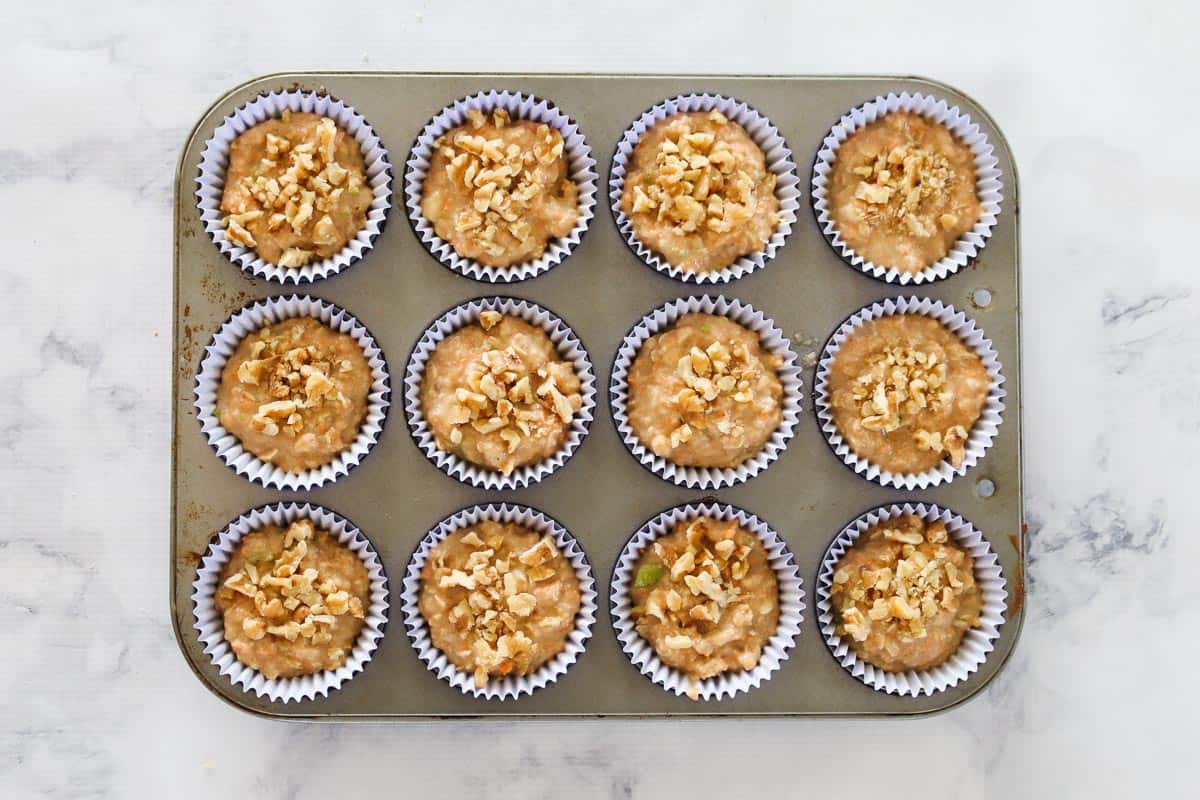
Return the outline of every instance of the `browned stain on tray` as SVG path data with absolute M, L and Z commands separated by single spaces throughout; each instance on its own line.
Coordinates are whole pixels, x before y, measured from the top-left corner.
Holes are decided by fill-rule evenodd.
M 1024 599 L 1024 578 L 1023 559 L 1017 559 L 1016 573 L 1012 581 L 1012 591 L 1009 604 L 1009 615 L 1017 615 L 1022 610 Z M 1021 553 L 1021 538 L 1014 534 L 1010 534 L 1009 539 L 1016 552 Z
M 200 286 L 203 294 L 213 304 L 227 309 L 231 311 L 249 301 L 254 296 L 250 290 L 254 285 L 253 280 L 248 277 L 237 267 L 230 263 L 226 263 L 219 265 L 225 270 L 229 270 L 239 279 L 231 286 L 227 275 L 214 275 L 211 271 L 204 275 L 200 282 Z

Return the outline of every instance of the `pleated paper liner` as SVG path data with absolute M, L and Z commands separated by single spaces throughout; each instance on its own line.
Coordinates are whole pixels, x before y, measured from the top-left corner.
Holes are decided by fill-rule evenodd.
M 578 247 L 594 216 L 599 179 L 591 149 L 577 123 L 549 101 L 521 92 L 491 90 L 477 93 L 454 101 L 430 120 L 418 136 L 407 159 L 404 186 L 405 200 L 409 218 L 415 232 L 427 249 L 443 266 L 466 277 L 489 283 L 508 283 L 526 280 L 539 276 L 561 263 Z M 545 124 L 562 134 L 569 176 L 578 188 L 578 217 L 572 230 L 565 236 L 549 242 L 542 256 L 528 261 L 504 267 L 489 266 L 458 254 L 451 245 L 440 237 L 422 211 L 423 187 L 432 159 L 434 141 L 447 132 L 469 122 L 468 112 L 476 109 L 487 115 L 502 108 L 507 110 L 512 120 L 527 120 Z
M 451 309 L 429 325 L 411 353 L 406 369 L 404 383 L 405 408 L 413 440 L 428 459 L 443 472 L 459 481 L 482 489 L 503 490 L 523 488 L 538 483 L 562 467 L 576 451 L 588 433 L 594 416 L 596 390 L 594 372 L 590 359 L 580 340 L 565 322 L 548 310 L 531 302 L 508 297 L 492 296 L 467 301 Z M 556 453 L 543 461 L 517 468 L 508 475 L 476 465 L 454 454 L 439 449 L 433 432 L 424 415 L 420 393 L 426 364 L 439 343 L 458 330 L 478 322 L 485 309 L 516 317 L 544 330 L 554 345 L 561 360 L 571 363 L 581 384 L 582 407 L 574 415 L 565 441 Z
M 1001 210 L 1003 188 L 999 163 L 992 146 L 978 124 L 956 106 L 949 106 L 947 101 L 921 94 L 904 92 L 879 97 L 845 114 L 825 137 L 813 166 L 811 197 L 815 218 L 824 236 L 846 264 L 876 279 L 901 285 L 918 285 L 946 278 L 974 261 L 987 243 Z M 976 192 L 983 209 L 980 218 L 972 229 L 961 236 L 946 256 L 917 273 L 909 273 L 868 261 L 843 241 L 831 213 L 827 193 L 829 176 L 841 145 L 856 131 L 896 111 L 912 112 L 942 124 L 973 151 L 976 171 Z
M 274 297 L 252 302 L 226 320 L 206 347 L 195 382 L 194 405 L 201 429 L 210 446 L 221 460 L 236 473 L 266 488 L 297 491 L 314 489 L 334 482 L 358 466 L 380 439 L 391 400 L 390 379 L 384 355 L 367 328 L 348 312 L 329 302 L 309 296 L 291 295 Z M 366 414 L 354 441 L 330 462 L 320 467 L 296 473 L 288 472 L 248 451 L 237 437 L 223 427 L 215 414 L 222 371 L 242 340 L 267 325 L 298 317 L 311 317 L 336 331 L 350 335 L 361 347 L 372 375 Z
M 384 634 L 389 606 L 387 577 L 381 560 L 367 538 L 349 520 L 328 509 L 310 503 L 280 502 L 251 509 L 233 521 L 214 538 L 201 562 L 193 587 L 194 628 L 214 666 L 236 686 L 259 697 L 285 703 L 326 697 L 362 671 L 371 658 Z M 221 571 L 233 555 L 244 536 L 269 525 L 285 527 L 299 519 L 310 519 L 318 529 L 327 531 L 361 558 L 368 574 L 370 595 L 363 627 L 345 663 L 339 668 L 295 677 L 271 679 L 239 661 L 224 636 L 223 616 L 214 603 Z
M 990 341 L 976 323 L 954 307 L 929 298 L 910 296 L 880 301 L 860 309 L 837 328 L 824 347 L 814 375 L 814 405 L 819 426 L 833 452 L 858 475 L 881 485 L 908 490 L 928 488 L 944 484 L 965 473 L 982 459 L 996 437 L 1005 407 L 1004 379 L 997 354 Z M 981 414 L 969 431 L 964 461 L 956 469 L 946 459 L 930 470 L 919 473 L 893 473 L 857 455 L 838 430 L 833 415 L 829 393 L 829 373 L 839 348 L 850 336 L 873 319 L 902 314 L 924 315 L 939 321 L 981 359 L 991 381 L 986 401 Z
M 717 94 L 687 94 L 670 98 L 650 108 L 631 124 L 618 143 L 613 157 L 608 185 L 611 208 L 615 222 L 627 244 L 640 259 L 653 269 L 676 280 L 700 284 L 725 284 L 765 267 L 784 244 L 796 220 L 801 198 L 800 181 L 792 154 L 779 130 L 762 114 L 744 102 Z M 727 118 L 741 125 L 764 154 L 767 168 L 777 179 L 775 193 L 779 203 L 779 221 L 772 235 L 760 251 L 742 256 L 723 269 L 704 272 L 689 272 L 672 265 L 637 237 L 631 219 L 620 209 L 626 173 L 633 151 L 644 134 L 658 123 L 677 113 L 704 112 L 718 110 Z
M 575 538 L 555 520 L 537 509 L 518 504 L 493 503 L 468 507 L 446 518 L 431 529 L 418 545 L 408 564 L 403 583 L 401 604 L 409 638 L 421 661 L 440 679 L 470 696 L 488 700 L 515 700 L 528 695 L 558 680 L 583 654 L 594 625 L 597 609 L 595 580 L 585 554 Z M 420 610 L 421 572 L 433 548 L 454 532 L 487 520 L 520 525 L 540 534 L 553 536 L 561 553 L 574 567 L 581 595 L 580 607 L 575 616 L 575 627 L 567 637 L 564 650 L 527 675 L 512 675 L 491 679 L 482 687 L 476 687 L 473 673 L 458 668 L 433 643 L 428 624 Z
M 355 109 L 338 99 L 311 91 L 293 90 L 262 94 L 249 101 L 224 119 L 206 143 L 201 158 L 195 193 L 204 229 L 223 255 L 248 275 L 283 284 L 305 284 L 333 276 L 351 267 L 365 256 L 383 230 L 391 204 L 392 173 L 388 152 L 368 122 Z M 221 205 L 232 142 L 245 131 L 266 120 L 280 117 L 286 111 L 312 113 L 332 118 L 342 130 L 355 139 L 362 149 L 367 183 L 373 194 L 364 227 L 335 255 L 299 267 L 284 267 L 264 261 L 254 249 L 234 242 L 226 237 Z
M 932 504 L 906 503 L 880 507 L 864 513 L 846 526 L 832 542 L 823 559 L 817 579 L 816 596 L 817 621 L 830 652 L 850 674 L 872 688 L 886 693 L 914 697 L 933 694 L 957 685 L 979 669 L 993 649 L 1001 626 L 1005 622 L 1007 592 L 997 556 L 981 533 L 969 522 L 953 512 Z M 840 560 L 865 531 L 883 522 L 906 514 L 914 514 L 927 522 L 942 521 L 946 525 L 950 539 L 966 550 L 973 558 L 975 577 L 984 597 L 979 626 L 967 631 L 956 652 L 944 663 L 931 669 L 890 672 L 877 668 L 859 657 L 846 638 L 836 633 L 837 625 L 831 599 L 833 575 Z
M 610 379 L 610 405 L 614 423 L 627 449 L 645 467 L 658 476 L 677 485 L 695 489 L 717 489 L 744 483 L 764 471 L 782 455 L 792 437 L 800 415 L 803 396 L 801 370 L 788 338 L 770 319 L 750 305 L 722 296 L 693 296 L 672 301 L 648 313 L 626 334 L 615 357 Z M 692 313 L 703 313 L 725 317 L 758 334 L 762 349 L 783 359 L 777 372 L 783 390 L 781 421 L 760 452 L 736 467 L 728 468 L 688 467 L 677 465 L 657 455 L 639 439 L 628 419 L 628 373 L 641 347 L 653 336 L 668 330 L 682 317 Z
M 793 555 L 781 537 L 764 522 L 750 513 L 733 505 L 712 502 L 685 504 L 666 510 L 646 522 L 626 543 L 614 567 L 610 591 L 610 608 L 614 630 L 626 656 L 639 671 L 655 684 L 678 696 L 707 701 L 718 701 L 758 687 L 780 669 L 800 633 L 805 607 L 803 585 Z M 683 672 L 664 664 L 650 643 L 637 632 L 632 613 L 632 586 L 636 563 L 643 550 L 659 538 L 670 533 L 679 523 L 692 520 L 705 516 L 725 521 L 733 520 L 762 541 L 779 585 L 779 619 L 776 631 L 765 644 L 757 665 L 749 670 L 729 671 L 697 682 Z

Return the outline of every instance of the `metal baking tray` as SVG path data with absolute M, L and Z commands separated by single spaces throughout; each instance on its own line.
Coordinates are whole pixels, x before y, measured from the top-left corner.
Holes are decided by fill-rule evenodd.
M 928 79 L 895 76 L 565 75 L 392 73 L 285 73 L 258 78 L 231 90 L 204 113 L 186 141 L 177 171 L 175 192 L 170 605 L 177 641 L 190 667 L 209 690 L 236 707 L 265 716 L 312 719 L 435 719 L 504 717 L 903 716 L 945 710 L 979 693 L 1004 665 L 1018 638 L 1024 613 L 1019 324 L 1019 194 L 1013 156 L 1001 132 L 982 107 L 958 90 Z M 966 110 L 994 143 L 1003 173 L 1004 207 L 990 241 L 973 265 L 942 282 L 907 288 L 876 281 L 841 262 L 804 206 L 785 246 L 763 270 L 721 287 L 687 285 L 654 272 L 627 248 L 612 219 L 604 185 L 594 219 L 580 247 L 562 265 L 533 280 L 501 286 L 475 282 L 440 266 L 411 231 L 401 199 L 404 164 L 416 135 L 433 115 L 456 98 L 490 88 L 520 90 L 551 100 L 581 125 L 605 185 L 615 144 L 629 124 L 647 108 L 678 93 L 711 92 L 737 97 L 771 118 L 791 147 L 807 202 L 813 159 L 825 134 L 844 112 L 880 94 L 909 90 L 935 94 Z M 643 469 L 627 451 L 615 431 L 606 400 L 609 369 L 622 336 L 642 315 L 669 299 L 700 293 L 725 294 L 753 304 L 793 337 L 800 356 L 817 351 L 844 317 L 871 301 L 907 294 L 931 295 L 973 315 L 994 343 L 1006 376 L 1007 408 L 994 445 L 977 467 L 945 486 L 913 493 L 884 488 L 855 475 L 833 454 L 818 429 L 811 403 L 812 368 L 804 369 L 805 411 L 787 451 L 769 470 L 745 484 L 710 494 L 673 486 Z M 214 534 L 248 508 L 282 499 L 311 500 L 349 517 L 373 541 L 391 578 L 392 604 L 387 632 L 366 670 L 324 699 L 283 705 L 248 694 L 217 672 L 194 633 L 190 592 L 198 561 Z M 610 573 L 622 544 L 645 520 L 669 506 L 713 496 L 756 513 L 786 539 L 801 568 L 807 604 L 801 635 L 783 666 L 761 687 L 723 701 L 700 703 L 673 696 L 645 678 L 623 655 L 610 625 L 607 596 Z M 467 504 L 510 499 L 541 509 L 561 522 L 582 544 L 597 576 L 601 608 L 586 653 L 558 682 L 516 701 L 477 701 L 435 677 L 418 658 L 405 633 L 397 599 L 408 558 L 428 528 Z M 193 412 L 193 380 L 204 346 L 224 319 L 250 300 L 297 291 L 324 298 L 349 310 L 369 327 L 387 356 L 394 398 L 382 439 L 360 467 L 331 486 L 304 493 L 275 492 L 254 485 L 222 464 L 206 443 Z M 222 118 L 258 93 L 294 87 L 326 91 L 353 105 L 372 124 L 389 151 L 395 174 L 389 224 L 363 261 L 336 277 L 297 289 L 248 278 L 222 255 L 203 231 L 193 196 L 201 149 Z M 490 294 L 512 295 L 543 304 L 572 326 L 592 356 L 600 392 L 595 423 L 576 455 L 557 473 L 534 487 L 514 492 L 488 492 L 460 484 L 429 463 L 410 438 L 398 394 L 408 354 L 427 324 L 459 301 Z M 1008 615 L 993 653 L 977 673 L 953 689 L 917 699 L 884 695 L 853 679 L 831 656 L 815 624 L 813 592 L 820 559 L 831 540 L 848 521 L 872 506 L 908 499 L 935 502 L 959 512 L 985 533 L 1001 562 L 1009 593 Z M 990 303 L 979 307 L 980 288 L 990 293 Z

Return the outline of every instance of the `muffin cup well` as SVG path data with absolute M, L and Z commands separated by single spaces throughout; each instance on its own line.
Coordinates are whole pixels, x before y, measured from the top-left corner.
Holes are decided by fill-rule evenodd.
M 247 274 L 278 283 L 304 284 L 327 278 L 351 267 L 365 256 L 383 230 L 391 203 L 392 172 L 388 153 L 372 128 L 357 111 L 340 100 L 310 91 L 293 90 L 263 94 L 249 101 L 224 119 L 205 144 L 201 157 L 195 195 L 205 231 L 225 256 Z M 374 193 L 364 226 L 342 250 L 330 257 L 296 268 L 272 264 L 259 257 L 255 250 L 233 242 L 226 237 L 221 205 L 232 142 L 248 129 L 264 121 L 281 116 L 284 110 L 312 113 L 332 118 L 344 132 L 354 137 L 362 149 L 367 184 Z
M 193 587 L 192 599 L 195 630 L 213 664 L 237 686 L 250 693 L 284 703 L 325 697 L 363 670 L 375 651 L 384 633 L 389 605 L 388 583 L 382 562 L 368 539 L 346 518 L 318 505 L 289 502 L 266 505 L 251 509 L 233 521 L 215 537 L 202 560 Z M 345 663 L 337 669 L 288 678 L 269 679 L 237 659 L 224 635 L 223 615 L 214 605 L 221 571 L 233 555 L 243 536 L 269 525 L 284 527 L 301 518 L 312 520 L 315 526 L 329 532 L 361 558 L 368 572 L 370 596 L 363 627 Z
M 580 657 L 591 634 L 597 611 L 595 581 L 587 558 L 575 538 L 555 520 L 542 512 L 520 504 L 494 503 L 468 507 L 446 518 L 431 529 L 418 545 L 406 569 L 401 597 L 402 609 L 409 638 L 419 657 L 436 676 L 464 693 L 480 699 L 499 700 L 518 699 L 558 680 Z M 483 688 L 475 687 L 473 674 L 460 669 L 434 645 L 427 622 L 420 610 L 421 572 L 433 548 L 457 530 L 477 524 L 487 520 L 520 525 L 542 535 L 552 535 L 562 553 L 574 567 L 581 595 L 580 607 L 576 614 L 574 630 L 568 635 L 563 651 L 528 675 L 513 675 L 489 680 Z
M 927 695 L 952 687 L 965 680 L 982 665 L 993 648 L 1006 615 L 1007 592 L 997 556 L 981 533 L 959 515 L 935 505 L 905 503 L 880 507 L 864 513 L 846 526 L 832 542 L 823 559 L 817 579 L 816 596 L 817 621 L 831 653 L 850 674 L 872 688 L 888 693 L 916 697 Z M 975 578 L 982 591 L 983 601 L 979 626 L 966 632 L 956 652 L 943 664 L 931 669 L 890 672 L 877 668 L 859 657 L 845 637 L 838 635 L 831 597 L 833 575 L 840 560 L 865 531 L 878 524 L 905 514 L 914 514 L 928 522 L 943 521 L 952 540 L 965 549 L 973 558 Z
M 380 438 L 390 404 L 390 379 L 384 355 L 369 331 L 355 317 L 334 304 L 309 296 L 291 295 L 263 299 L 247 305 L 224 322 L 206 347 L 195 381 L 194 405 L 201 428 L 209 444 L 223 462 L 238 474 L 264 487 L 292 491 L 309 490 L 332 483 L 359 465 Z M 360 345 L 372 374 L 366 413 L 355 440 L 329 463 L 317 468 L 293 473 L 267 462 L 245 449 L 237 437 L 224 428 L 215 415 L 223 368 L 243 338 L 267 325 L 298 317 L 311 317 L 336 331 L 349 335 Z
M 799 635 L 805 607 L 803 585 L 793 555 L 781 537 L 757 516 L 735 506 L 719 503 L 689 503 L 666 510 L 644 523 L 626 543 L 615 565 L 610 585 L 610 606 L 614 630 L 626 656 L 651 681 L 678 696 L 690 696 L 694 690 L 697 700 L 720 700 L 757 687 L 779 669 Z M 725 673 L 699 681 L 663 663 L 650 643 L 638 633 L 632 614 L 631 590 L 636 563 L 643 550 L 659 538 L 670 533 L 677 524 L 695 519 L 704 516 L 724 521 L 733 520 L 762 541 L 779 585 L 779 618 L 777 630 L 765 644 L 758 664 L 752 669 Z
M 992 146 L 978 124 L 956 106 L 950 108 L 946 101 L 918 93 L 905 93 L 877 97 L 845 114 L 825 137 L 813 165 L 811 200 L 816 221 L 832 247 L 847 264 L 874 278 L 890 283 L 918 285 L 946 278 L 973 261 L 985 245 L 1000 214 L 1002 198 L 1001 170 Z M 896 111 L 912 112 L 942 124 L 973 151 L 976 174 L 976 192 L 982 207 L 982 213 L 972 230 L 962 235 L 946 256 L 918 273 L 905 273 L 893 267 L 876 265 L 857 253 L 843 241 L 829 207 L 827 184 L 840 147 L 854 132 Z
M 508 297 L 492 296 L 467 301 L 449 310 L 428 326 L 410 355 L 404 378 L 405 409 L 411 434 L 418 447 L 437 468 L 459 481 L 482 489 L 505 490 L 523 488 L 537 483 L 555 472 L 567 462 L 588 434 L 594 416 L 596 388 L 592 363 L 581 341 L 564 321 L 548 310 L 531 302 Z M 421 397 L 421 387 L 426 364 L 439 343 L 458 330 L 479 322 L 480 314 L 487 309 L 518 318 L 545 331 L 563 361 L 572 363 L 580 381 L 581 409 L 573 416 L 566 440 L 557 452 L 545 460 L 518 468 L 508 475 L 484 468 L 438 448 L 433 431 L 425 417 Z
M 511 283 L 536 277 L 561 263 L 577 248 L 593 217 L 599 180 L 591 150 L 577 123 L 550 102 L 521 92 L 485 91 L 456 100 L 434 116 L 417 137 L 406 163 L 404 190 L 408 215 L 415 232 L 432 255 L 447 268 L 472 279 L 492 283 Z M 470 109 L 489 114 L 501 108 L 507 110 L 513 120 L 527 120 L 545 124 L 562 134 L 569 176 L 578 188 L 578 217 L 574 227 L 566 236 L 550 241 L 542 256 L 522 263 L 501 267 L 489 266 L 459 255 L 450 243 L 438 236 L 431 222 L 426 219 L 421 208 L 424 182 L 432 161 L 434 141 L 448 131 L 467 123 Z
M 976 323 L 954 307 L 932 299 L 911 296 L 880 301 L 859 310 L 836 329 L 824 347 L 814 375 L 814 404 L 819 425 L 832 450 L 855 472 L 873 482 L 899 489 L 925 489 L 950 482 L 980 461 L 996 437 L 1005 407 L 1004 379 L 996 351 Z M 944 459 L 933 469 L 919 473 L 893 473 L 857 455 L 839 432 L 834 419 L 828 385 L 831 366 L 842 343 L 869 321 L 883 317 L 904 314 L 924 315 L 939 321 L 981 359 L 991 381 L 985 404 L 979 417 L 969 431 L 964 461 L 957 469 Z
M 724 284 L 764 267 L 784 244 L 796 220 L 801 194 L 797 168 L 787 144 L 779 130 L 764 116 L 747 104 L 736 99 L 714 94 L 688 94 L 670 98 L 648 109 L 626 129 L 614 152 L 608 185 L 612 213 L 617 226 L 628 245 L 648 266 L 676 280 L 700 284 Z M 640 241 L 634 231 L 633 222 L 621 208 L 626 171 L 633 152 L 642 136 L 659 122 L 677 113 L 703 112 L 717 110 L 741 126 L 764 154 L 767 169 L 777 177 L 775 193 L 779 203 L 779 221 L 771 237 L 760 251 L 740 257 L 724 269 L 705 272 L 688 272 L 670 264 L 659 254 Z
M 788 338 L 772 321 L 750 305 L 722 296 L 692 296 L 670 302 L 645 315 L 626 335 L 614 359 L 610 380 L 610 406 L 614 423 L 627 449 L 644 466 L 658 476 L 677 485 L 695 489 L 718 489 L 745 482 L 768 468 L 786 449 L 799 418 L 803 396 L 801 370 Z M 758 334 L 763 349 L 784 359 L 777 372 L 783 389 L 781 422 L 759 453 L 736 467 L 728 468 L 680 467 L 657 455 L 640 440 L 629 421 L 627 408 L 629 396 L 628 373 L 640 349 L 649 338 L 670 328 L 680 317 L 691 313 L 704 313 L 725 317 Z

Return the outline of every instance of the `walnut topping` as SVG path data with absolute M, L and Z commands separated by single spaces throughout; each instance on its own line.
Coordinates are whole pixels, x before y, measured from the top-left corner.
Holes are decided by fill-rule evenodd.
M 951 396 L 947 382 L 947 364 L 937 351 L 905 346 L 888 346 L 871 358 L 867 369 L 857 377 L 853 386 L 853 398 L 858 403 L 862 427 L 885 435 L 894 432 L 923 411 L 940 412 L 950 401 Z M 955 424 L 944 431 L 914 430 L 913 440 L 918 449 L 925 451 L 945 452 L 956 469 L 965 459 L 966 428 Z
M 683 385 L 669 402 L 678 411 L 681 422 L 670 434 L 669 442 L 671 450 L 689 441 L 697 431 L 714 428 L 723 436 L 740 437 L 743 432 L 742 425 L 736 422 L 731 408 L 720 403 L 720 398 L 727 397 L 740 404 L 750 403 L 754 400 L 753 389 L 761 377 L 763 365 L 741 342 L 736 342 L 731 350 L 718 340 L 703 350 L 695 346 L 677 362 L 675 374 Z M 656 442 L 655 452 L 662 449 L 663 442 Z
M 952 425 L 943 433 L 921 429 L 917 430 L 914 434 L 914 440 L 917 448 L 923 451 L 944 452 L 948 455 L 952 466 L 956 468 L 962 465 L 965 458 L 965 447 L 968 433 L 963 425 Z
M 277 334 L 268 325 L 258 333 L 250 348 L 250 358 L 240 364 L 237 371 L 237 380 L 245 384 L 266 386 L 273 400 L 260 404 L 251 421 L 254 428 L 269 436 L 277 436 L 282 431 L 295 435 L 305 427 L 305 412 L 330 404 L 348 406 L 350 402 L 333 378 L 333 374 L 348 371 L 352 366 L 344 359 L 335 362 L 316 345 L 301 345 L 303 330 L 299 327 L 293 327 L 290 336 Z
M 862 179 L 855 191 L 854 197 L 866 219 L 886 226 L 899 233 L 925 238 L 933 236 L 941 229 L 949 229 L 959 222 L 955 213 L 941 212 L 935 217 L 929 208 L 942 208 L 951 200 L 953 184 L 962 179 L 942 153 L 911 140 L 888 151 L 878 153 L 871 163 L 854 167 L 853 173 Z
M 476 687 L 483 687 L 492 675 L 526 674 L 540 654 L 540 648 L 527 632 L 530 619 L 537 610 L 538 598 L 531 588 L 541 581 L 558 574 L 562 556 L 553 538 L 549 534 L 521 553 L 508 551 L 503 533 L 496 532 L 479 536 L 483 529 L 468 530 L 460 541 L 472 549 L 462 569 L 447 566 L 444 553 L 434 562 L 433 577 L 439 587 L 461 589 L 465 596 L 449 610 L 449 620 L 469 641 L 475 664 L 474 678 Z
M 268 230 L 276 230 L 287 224 L 296 236 L 305 236 L 317 246 L 336 245 L 340 235 L 333 218 L 337 204 L 345 192 L 355 194 L 362 189 L 361 178 L 334 159 L 338 137 L 343 136 L 332 119 L 324 117 L 319 122 L 312 138 L 305 141 L 295 141 L 268 132 L 266 139 L 267 158 L 262 160 L 254 175 L 246 175 L 239 180 L 242 190 L 238 211 L 224 218 L 227 239 L 241 245 L 254 248 L 257 243 L 245 224 L 269 213 Z M 289 247 L 278 260 L 279 267 L 303 267 L 314 258 L 315 252 L 299 247 Z
M 563 158 L 564 140 L 558 131 L 544 124 L 536 125 L 534 146 L 530 151 L 499 136 L 489 138 L 484 127 L 489 121 L 481 111 L 473 109 L 468 112 L 468 125 L 453 130 L 435 140 L 434 147 L 447 159 L 446 174 L 452 183 L 470 193 L 473 199 L 472 205 L 460 212 L 454 222 L 456 231 L 494 257 L 502 257 L 507 249 L 497 236 L 505 230 L 523 247 L 532 247 L 537 254 L 544 252 L 545 242 L 537 243 L 537 232 L 524 217 L 545 189 L 538 174 L 540 166 L 551 165 Z M 503 130 L 511 121 L 506 110 L 498 109 L 490 117 L 495 130 Z
M 969 558 L 959 549 L 946 546 L 949 534 L 943 522 L 937 521 L 927 524 L 913 514 L 883 524 L 868 534 L 893 543 L 898 550 L 894 564 L 873 567 L 840 567 L 834 572 L 831 596 L 840 616 L 838 632 L 862 643 L 876 630 L 897 631 L 904 642 L 924 638 L 927 634 L 927 624 L 944 611 L 957 612 L 959 596 L 974 586 L 974 577 L 969 572 Z M 970 624 L 978 624 L 977 616 Z
M 340 587 L 336 580 L 322 576 L 316 568 L 300 568 L 315 534 L 312 522 L 303 518 L 291 524 L 286 532 L 281 553 L 272 559 L 246 560 L 241 569 L 228 577 L 221 588 L 252 598 L 258 616 L 244 618 L 241 629 L 252 640 L 259 640 L 269 635 L 292 642 L 302 639 L 314 645 L 328 644 L 332 639 L 331 629 L 338 617 L 348 615 L 356 619 L 365 619 L 365 611 L 361 600 Z
M 864 428 L 886 434 L 901 428 L 905 416 L 913 416 L 926 409 L 936 412 L 951 398 L 946 384 L 947 366 L 937 352 L 910 347 L 894 347 L 888 346 L 870 359 L 868 369 L 858 376 L 853 387 L 853 398 L 860 403 L 860 414 Z
M 645 186 L 633 186 L 632 214 L 652 214 L 657 221 L 671 224 L 675 232 L 684 236 L 706 229 L 723 234 L 753 219 L 759 205 L 755 191 L 757 180 L 748 173 L 726 141 L 712 131 L 731 125 L 737 126 L 715 110 L 704 117 L 705 125 L 692 116 L 683 115 L 670 121 L 655 156 L 654 182 Z
M 665 595 L 665 608 L 652 594 L 643 612 L 664 622 L 672 620 L 682 633 L 664 638 L 665 644 L 673 649 L 695 649 L 701 655 L 711 655 L 715 646 L 703 634 L 721 622 L 727 613 L 733 613 L 735 623 L 744 613 L 739 582 L 749 571 L 750 545 L 738 541 L 739 527 L 732 525 L 723 525 L 702 517 L 691 522 L 686 529 L 687 548 L 671 558 L 659 542 L 655 544 L 655 553 L 662 558 L 672 580 L 683 583 L 686 595 L 672 588 Z
M 480 323 L 485 331 L 489 331 L 502 320 L 503 315 L 493 310 L 483 310 L 480 314 Z
M 465 426 L 483 435 L 496 433 L 505 444 L 509 454 L 514 453 L 526 438 L 537 436 L 554 425 L 570 423 L 574 415 L 582 406 L 582 397 L 577 391 L 565 395 L 560 388 L 570 373 L 571 366 L 564 362 L 553 362 L 532 370 L 527 364 L 523 353 L 513 344 L 501 349 L 497 340 L 489 336 L 482 355 L 469 366 L 466 385 L 455 390 L 456 405 L 452 409 L 450 418 L 455 425 L 449 436 L 452 445 L 460 444 Z M 495 327 L 503 317 L 496 312 L 484 311 L 479 322 L 486 332 Z M 502 465 L 501 470 L 507 476 L 515 467 L 514 459 L 509 459 Z

